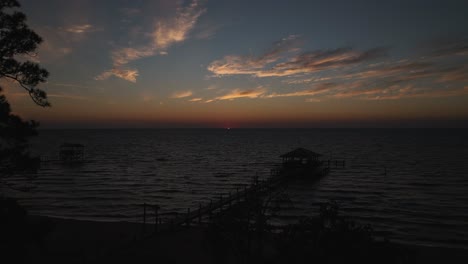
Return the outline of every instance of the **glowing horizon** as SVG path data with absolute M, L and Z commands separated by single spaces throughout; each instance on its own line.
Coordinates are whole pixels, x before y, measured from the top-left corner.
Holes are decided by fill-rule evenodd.
M 322 127 L 443 126 L 468 127 L 468 44 L 466 25 L 468 21 L 463 11 L 468 7 L 466 3 L 447 1 L 430 6 L 402 1 L 372 5 L 373 1 L 362 1 L 352 4 L 347 1 L 335 5 L 322 1 L 302 1 L 269 3 L 240 1 L 144 1 L 139 4 L 109 1 L 43 1 L 23 0 L 21 10 L 27 15 L 29 24 L 44 40 L 35 59 L 52 74 L 42 87 L 48 94 L 53 107 L 46 109 L 35 106 L 24 92 L 13 83 L 4 80 L 1 84 L 14 112 L 26 119 L 36 119 L 45 127 L 245 127 Z

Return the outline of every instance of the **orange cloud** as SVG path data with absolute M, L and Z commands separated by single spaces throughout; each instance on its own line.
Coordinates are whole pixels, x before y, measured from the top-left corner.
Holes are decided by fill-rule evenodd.
M 468 82 L 468 66 L 464 66 L 460 68 L 455 68 L 442 74 L 438 80 L 436 81 L 441 82 Z
M 298 91 L 286 93 L 274 93 L 264 96 L 265 98 L 286 97 L 293 97 L 308 96 L 312 96 L 329 92 L 335 89 L 336 89 L 337 85 L 333 83 L 324 83 L 312 89 Z
M 215 100 L 230 100 L 242 98 L 257 98 L 266 93 L 266 89 L 262 87 L 257 87 L 259 88 L 247 90 L 235 89 L 230 92 L 229 93 L 222 96 L 216 97 Z
M 228 75 L 250 75 L 258 77 L 279 77 L 310 73 L 351 65 L 376 58 L 382 55 L 385 50 L 381 48 L 377 48 L 362 52 L 346 48 L 342 48 L 331 50 L 321 50 L 310 52 L 306 52 L 287 59 L 288 52 L 298 51 L 297 42 L 297 36 L 291 36 L 276 43 L 276 47 L 259 57 L 252 57 L 232 55 L 226 56 L 220 60 L 214 61 L 206 68 L 217 76 Z M 278 62 L 286 59 L 286 62 Z
M 105 80 L 112 76 L 115 76 L 122 79 L 135 83 L 138 76 L 139 75 L 138 70 L 134 69 L 129 69 L 116 68 L 106 71 L 95 77 L 95 80 Z
M 172 94 L 171 98 L 175 98 L 177 99 L 189 97 L 193 95 L 192 91 L 188 90 L 186 91 L 182 91 L 176 92 Z
M 143 58 L 158 55 L 167 55 L 167 49 L 174 44 L 185 41 L 187 39 L 190 32 L 195 26 L 199 18 L 206 10 L 200 7 L 199 1 L 193 0 L 188 6 L 179 8 L 174 17 L 164 20 L 160 20 L 155 23 L 154 30 L 150 33 L 151 37 L 151 43 L 137 47 L 122 48 L 113 51 L 111 56 L 113 61 L 113 69 L 105 72 L 97 76 L 95 80 L 104 80 L 112 76 L 135 82 L 138 75 L 138 70 L 132 68 L 132 77 L 130 78 L 126 75 L 117 73 L 125 70 L 121 68 L 130 62 Z
M 238 75 L 242 74 L 258 76 L 266 66 L 279 60 L 287 53 L 294 52 L 299 50 L 297 46 L 299 42 L 299 37 L 296 35 L 292 35 L 275 43 L 273 47 L 267 52 L 259 57 L 245 56 L 229 55 L 220 60 L 213 61 L 207 68 L 210 71 L 217 75 Z

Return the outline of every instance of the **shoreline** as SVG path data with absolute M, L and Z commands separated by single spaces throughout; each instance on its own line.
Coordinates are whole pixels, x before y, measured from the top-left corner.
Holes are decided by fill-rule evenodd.
M 172 232 L 160 232 L 153 236 L 149 236 L 155 228 L 150 224 L 145 225 L 147 230 L 143 230 L 143 224 L 124 222 L 106 222 L 68 219 L 53 217 L 32 215 L 28 217 L 28 222 L 37 224 L 42 223 L 52 227 L 51 231 L 45 235 L 44 239 L 39 243 L 30 247 L 28 259 L 48 263 L 98 263 L 102 261 L 111 259 L 115 262 L 132 262 L 137 263 L 153 259 L 161 262 L 180 263 L 196 262 L 215 263 L 212 257 L 214 252 L 207 247 L 207 235 L 205 226 L 192 226 Z M 416 263 L 439 263 L 443 262 L 454 263 L 465 263 L 461 261 L 468 259 L 468 250 L 459 248 L 433 247 L 396 243 L 394 244 L 412 251 Z
M 155 227 L 150 224 L 146 224 L 146 230 L 143 230 L 143 224 L 124 222 L 107 222 L 67 219 L 54 217 L 32 215 L 28 217 L 30 223 L 45 223 L 52 224 L 53 228 L 51 232 L 45 235 L 41 245 L 32 247 L 28 260 L 43 263 L 100 263 L 104 260 L 116 263 L 137 263 L 156 258 L 163 263 L 189 263 L 194 259 L 208 263 L 212 262 L 203 247 L 204 233 L 204 228 L 194 226 L 173 232 L 160 232 L 156 236 L 152 236 Z M 180 255 L 180 250 L 183 250 L 187 254 Z M 137 254 L 140 260 L 136 259 Z

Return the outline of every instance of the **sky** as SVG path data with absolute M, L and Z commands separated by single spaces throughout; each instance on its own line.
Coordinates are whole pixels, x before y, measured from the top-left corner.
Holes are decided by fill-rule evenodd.
M 47 92 L 52 108 L 42 108 L 35 105 L 24 91 L 14 83 L 2 79 L 1 84 L 14 112 L 26 119 L 36 119 L 45 128 L 91 128 L 210 127 L 220 128 L 269 127 L 468 127 L 468 1 L 442 1 L 306 0 L 270 1 L 222 0 L 132 0 L 67 0 L 22 0 L 20 10 L 28 16 L 28 25 L 44 39 L 35 56 L 28 58 L 39 63 L 51 73 L 48 81 L 39 87 Z

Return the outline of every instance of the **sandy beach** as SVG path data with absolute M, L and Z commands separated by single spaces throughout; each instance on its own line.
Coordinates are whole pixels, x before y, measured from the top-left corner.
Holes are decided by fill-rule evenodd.
M 174 232 L 161 232 L 154 236 L 154 226 L 148 223 L 144 228 L 142 224 L 123 222 L 104 222 L 86 221 L 38 216 L 32 216 L 29 221 L 52 226 L 52 231 L 46 235 L 41 243 L 32 243 L 29 247 L 27 262 L 52 263 L 100 263 L 105 260 L 117 263 L 138 263 L 148 260 L 156 260 L 161 263 L 187 263 L 193 260 L 202 261 L 206 263 L 211 263 L 210 254 L 204 246 L 204 228 L 192 227 Z
M 31 216 L 30 222 L 45 224 L 52 227 L 52 231 L 45 236 L 42 242 L 30 244 L 26 259 L 28 263 L 36 262 L 43 263 L 102 263 L 103 261 L 117 263 L 140 263 L 151 261 L 162 263 L 218 263 L 217 255 L 207 236 L 207 228 L 194 226 L 181 229 L 173 232 L 163 231 L 153 235 L 154 226 L 147 224 L 144 231 L 142 224 L 122 222 L 103 222 L 85 221 L 37 216 Z M 464 263 L 468 257 L 468 250 L 432 247 L 407 246 L 414 257 L 414 263 Z M 225 258 L 226 263 L 233 263 L 228 254 Z

